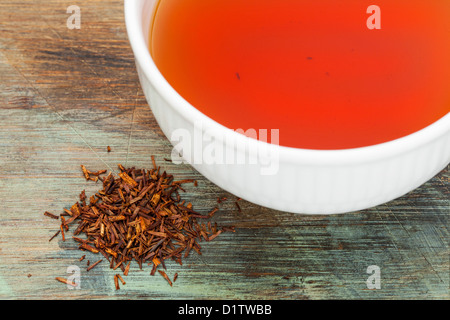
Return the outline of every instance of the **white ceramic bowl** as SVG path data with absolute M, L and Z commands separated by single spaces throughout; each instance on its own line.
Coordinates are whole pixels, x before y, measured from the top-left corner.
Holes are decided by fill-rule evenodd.
M 125 18 L 129 40 L 135 56 L 137 69 L 143 91 L 154 115 L 163 132 L 180 151 L 180 136 L 192 138 L 192 146 L 182 144 L 183 157 L 197 170 L 208 179 L 225 190 L 248 201 L 266 207 L 289 212 L 308 214 L 331 214 L 355 211 L 379 205 L 401 196 L 423 184 L 448 165 L 450 161 L 450 113 L 424 129 L 396 140 L 368 147 L 340 150 L 312 150 L 289 148 L 267 143 L 249 138 L 225 127 L 201 113 L 180 96 L 167 82 L 157 68 L 148 51 L 148 36 L 153 8 L 158 0 L 125 0 Z M 212 149 L 222 151 L 244 161 L 227 161 L 223 164 L 205 158 Z M 199 135 L 203 140 L 204 144 L 194 142 Z M 213 136 L 209 142 L 205 137 Z

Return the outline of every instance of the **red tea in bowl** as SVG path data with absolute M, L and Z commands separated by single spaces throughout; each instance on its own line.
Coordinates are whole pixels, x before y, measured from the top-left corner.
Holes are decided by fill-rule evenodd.
M 151 26 L 149 47 L 152 57 L 163 76 L 180 95 L 204 114 L 230 129 L 279 129 L 279 143 L 284 146 L 313 149 L 343 149 L 374 145 L 402 137 L 424 128 L 446 115 L 450 110 L 450 0 L 380 0 L 374 1 L 348 0 L 344 2 L 332 0 L 311 1 L 307 0 L 161 0 L 156 8 Z

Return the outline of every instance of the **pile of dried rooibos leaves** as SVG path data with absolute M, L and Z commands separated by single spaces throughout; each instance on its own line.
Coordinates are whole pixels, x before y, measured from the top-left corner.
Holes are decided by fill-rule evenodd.
M 153 169 L 149 170 L 131 168 L 127 169 L 119 165 L 120 172 L 118 177 L 114 177 L 111 172 L 105 177 L 100 176 L 107 170 L 92 172 L 81 166 L 86 179 L 96 181 L 100 179 L 103 183 L 103 189 L 99 191 L 87 201 L 84 189 L 80 195 L 80 201 L 74 204 L 69 210 L 65 209 L 59 217 L 47 212 L 45 214 L 54 218 L 61 219 L 60 229 L 53 238 L 61 232 L 63 241 L 70 225 L 78 223 L 73 233 L 73 239 L 79 243 L 79 249 L 102 254 L 110 263 L 112 269 L 120 268 L 127 276 L 132 259 L 136 261 L 141 269 L 143 264 L 147 262 L 152 265 L 151 275 L 154 275 L 159 266 L 165 269 L 165 260 L 172 259 L 182 265 L 182 258 L 186 258 L 192 249 L 201 255 L 201 247 L 199 242 L 212 240 L 224 231 L 234 231 L 234 227 L 224 227 L 218 228 L 216 224 L 199 222 L 212 217 L 219 208 L 215 208 L 206 215 L 200 214 L 194 210 L 192 204 L 181 200 L 179 190 L 184 191 L 182 184 L 189 183 L 197 184 L 196 180 L 187 180 L 175 181 L 172 175 L 160 171 L 153 159 Z M 171 281 L 164 271 L 158 270 L 161 275 L 172 285 Z M 118 279 L 125 283 L 119 275 L 115 275 L 114 280 L 118 290 Z M 91 268 L 103 260 L 98 260 Z M 84 233 L 83 238 L 77 236 Z

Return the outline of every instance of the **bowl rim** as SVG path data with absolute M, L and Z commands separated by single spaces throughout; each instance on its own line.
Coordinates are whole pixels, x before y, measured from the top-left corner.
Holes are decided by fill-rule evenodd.
M 249 138 L 223 125 L 202 113 L 181 96 L 167 81 L 157 67 L 151 56 L 146 44 L 142 27 L 142 16 L 139 5 L 147 0 L 124 0 L 124 15 L 128 38 L 136 61 L 147 78 L 164 100 L 183 117 L 191 122 L 200 122 L 205 129 L 221 138 L 232 138 L 236 146 L 252 144 L 258 148 L 265 147 L 269 153 L 276 152 L 283 162 L 294 163 L 298 162 L 333 166 L 358 162 L 366 163 L 375 161 L 382 158 L 387 158 L 402 154 L 432 142 L 450 131 L 450 112 L 433 123 L 422 129 L 405 136 L 389 141 L 373 145 L 354 148 L 326 150 L 318 149 L 304 149 L 272 144 L 255 139 Z

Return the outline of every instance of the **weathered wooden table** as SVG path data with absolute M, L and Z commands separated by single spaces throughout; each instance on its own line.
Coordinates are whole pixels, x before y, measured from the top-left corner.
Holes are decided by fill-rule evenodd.
M 44 211 L 59 213 L 77 201 L 81 189 L 89 195 L 100 189 L 100 185 L 84 179 L 80 170 L 80 163 L 93 170 L 106 169 L 117 172 L 117 164 L 150 169 L 152 154 L 161 166 L 179 179 L 196 178 L 200 186 L 189 188 L 184 198 L 194 203 L 196 209 L 206 211 L 217 205 L 217 197 L 235 198 L 205 179 L 188 165 L 176 165 L 162 160 L 170 157 L 171 146 L 160 130 L 145 100 L 139 85 L 124 23 L 122 1 L 71 1 L 53 0 L 0 2 L 0 298 L 7 299 L 398 299 L 449 299 L 449 177 L 448 168 L 418 189 L 395 201 L 361 212 L 332 216 L 309 216 L 274 211 L 241 201 L 242 212 L 238 211 L 232 200 L 223 202 L 214 219 L 220 225 L 235 225 L 236 233 L 224 233 L 211 242 L 203 244 L 203 255 L 191 254 L 182 265 L 167 263 L 167 273 L 171 276 L 178 272 L 178 279 L 171 288 L 161 276 L 149 276 L 150 266 L 141 270 L 134 263 L 122 289 L 115 290 L 113 276 L 117 272 L 104 263 L 87 272 L 86 261 L 78 261 L 82 254 L 73 240 L 49 239 L 59 227 L 59 223 L 43 215 Z M 67 268 L 74 265 L 81 269 L 80 290 L 70 290 L 54 277 L 68 277 Z M 81 29 L 68 29 L 66 22 L 70 15 L 65 11 L 70 4 L 81 7 Z M 366 272 L 371 265 L 379 266 L 381 288 L 370 289 L 366 282 L 371 274 Z M 95 261 L 99 257 L 87 252 L 87 259 Z M 108 144 L 113 149 L 109 154 L 106 150 Z

